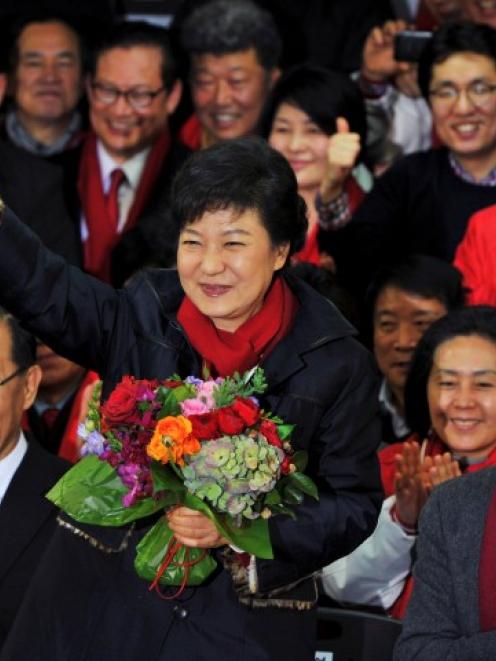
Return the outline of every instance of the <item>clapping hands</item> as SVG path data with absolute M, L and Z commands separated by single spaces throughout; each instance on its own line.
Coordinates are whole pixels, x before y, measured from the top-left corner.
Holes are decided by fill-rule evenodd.
M 412 529 L 416 527 L 419 515 L 432 489 L 443 482 L 461 476 L 461 471 L 458 463 L 449 452 L 433 457 L 421 458 L 420 445 L 416 442 L 405 442 L 401 454 L 396 455 L 395 459 L 396 463 L 395 481 L 396 511 L 398 520 L 407 527 Z

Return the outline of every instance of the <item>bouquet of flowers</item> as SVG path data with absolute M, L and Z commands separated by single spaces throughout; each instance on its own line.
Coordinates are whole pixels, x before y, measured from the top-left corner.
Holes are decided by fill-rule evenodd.
M 78 432 L 84 441 L 81 460 L 49 491 L 48 498 L 77 521 L 107 526 L 120 526 L 180 504 L 202 512 L 214 522 L 220 534 L 237 547 L 259 558 L 273 558 L 267 519 L 274 514 L 295 515 L 291 507 L 300 504 L 306 495 L 318 498 L 316 485 L 302 472 L 306 465 L 306 452 L 292 452 L 289 440 L 293 426 L 262 410 L 255 395 L 263 393 L 267 386 L 263 370 L 257 367 L 242 375 L 206 380 L 190 377 L 183 380 L 175 375 L 160 383 L 155 380 L 138 380 L 125 375 L 103 405 L 99 406 L 100 390 L 95 388 L 86 420 Z M 139 575 L 156 585 L 198 585 L 213 571 L 216 565 L 212 556 L 202 549 L 190 549 L 177 543 L 165 517 L 161 517 L 137 546 L 135 566 Z

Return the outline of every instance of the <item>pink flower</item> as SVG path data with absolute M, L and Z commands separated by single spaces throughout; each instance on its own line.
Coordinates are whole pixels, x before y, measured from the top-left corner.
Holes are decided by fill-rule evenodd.
M 208 412 L 215 408 L 215 404 L 213 396 L 213 392 L 218 385 L 214 380 L 209 380 L 201 383 L 197 388 L 197 399 L 201 400 L 208 408 Z
M 204 402 L 197 398 L 192 399 L 187 399 L 180 403 L 181 411 L 183 416 L 187 417 L 191 415 L 200 415 L 206 413 L 210 411 L 209 407 Z

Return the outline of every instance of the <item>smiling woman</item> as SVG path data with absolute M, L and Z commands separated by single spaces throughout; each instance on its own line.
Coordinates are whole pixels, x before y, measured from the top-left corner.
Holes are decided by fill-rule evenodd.
M 175 373 L 181 376 L 226 376 L 262 365 L 268 385 L 260 405 L 296 427 L 292 437 L 294 448 L 308 451 L 308 474 L 318 483 L 319 501 L 307 497 L 299 507 L 297 520 L 279 515 L 268 522 L 274 560 L 262 560 L 240 554 L 230 548 L 213 523 L 202 514 L 182 506 L 168 513 L 168 524 L 181 544 L 211 550 L 220 564 L 208 582 L 162 601 L 148 590 L 133 568 L 136 546 L 156 520 L 132 527 L 114 528 L 90 526 L 65 518 L 24 605 L 24 613 L 6 646 L 4 659 L 38 658 L 42 661 L 128 661 L 179 658 L 183 661 L 313 661 L 314 650 L 316 589 L 314 573 L 323 565 L 356 547 L 373 528 L 381 495 L 375 449 L 379 441 L 375 373 L 370 355 L 353 339 L 354 330 L 323 297 L 297 279 L 284 275 L 286 259 L 301 246 L 307 225 L 304 202 L 299 198 L 294 174 L 284 158 L 260 139 L 246 138 L 221 143 L 192 155 L 177 175 L 171 191 L 172 232 L 178 237 L 177 271 L 157 270 L 138 275 L 125 291 L 117 291 L 75 270 L 46 252 L 9 210 L 0 223 L 0 296 L 28 322 L 59 353 L 95 368 L 103 378 L 104 400 L 123 376 L 163 380 Z

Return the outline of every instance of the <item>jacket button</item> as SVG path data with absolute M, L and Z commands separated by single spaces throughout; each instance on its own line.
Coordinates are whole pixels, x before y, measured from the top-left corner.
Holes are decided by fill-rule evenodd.
M 184 619 L 188 617 L 189 613 L 188 609 L 182 606 L 176 605 L 175 605 L 173 609 L 174 616 L 179 619 Z

